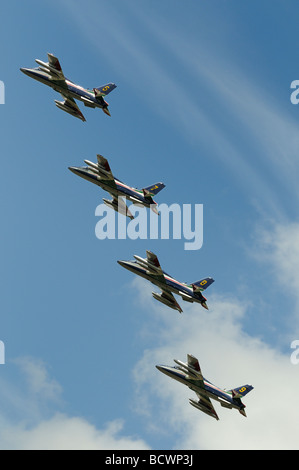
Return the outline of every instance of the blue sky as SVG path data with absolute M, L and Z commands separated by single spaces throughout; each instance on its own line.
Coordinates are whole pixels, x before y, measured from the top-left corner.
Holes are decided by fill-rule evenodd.
M 205 449 L 232 448 L 298 448 L 296 436 L 299 411 L 295 399 L 298 382 L 298 367 L 290 362 L 290 343 L 298 338 L 299 288 L 298 151 L 299 108 L 290 102 L 291 82 L 299 78 L 298 64 L 297 1 L 222 1 L 188 1 L 183 5 L 175 0 L 58 1 L 28 2 L 11 1 L 1 6 L 2 65 L 0 79 L 5 85 L 5 104 L 0 106 L 2 170 L 1 177 L 2 245 L 0 340 L 5 343 L 5 365 L 0 365 L 0 448 Z M 84 159 L 95 161 L 97 152 L 107 157 L 116 176 L 133 186 L 143 187 L 160 180 L 167 186 L 156 198 L 159 203 L 204 204 L 204 244 L 199 251 L 185 251 L 183 240 L 100 240 L 95 236 L 96 208 L 107 194 L 70 173 L 68 166 L 82 165 Z M 159 363 L 171 365 L 174 357 L 184 361 L 188 352 L 198 357 L 205 377 L 220 386 L 229 388 L 250 382 L 256 388 L 243 400 L 247 406 L 247 419 L 232 411 L 216 407 L 221 420 L 217 423 L 189 406 L 187 398 L 193 393 L 159 373 L 154 366 Z M 54 106 L 55 92 L 20 73 L 20 67 L 33 67 L 35 57 L 46 61 L 48 51 L 59 57 L 65 75 L 77 83 L 90 88 L 112 81 L 118 85 L 108 98 L 111 117 L 78 103 L 88 121 L 84 123 L 60 111 Z M 206 293 L 210 310 L 178 300 L 184 311 L 182 316 L 151 299 L 151 286 L 121 268 L 116 261 L 144 255 L 147 248 L 155 252 L 165 270 L 181 281 L 191 282 L 210 275 L 216 280 Z M 286 386 L 288 406 L 278 400 L 275 383 Z M 267 422 L 271 431 L 261 432 Z

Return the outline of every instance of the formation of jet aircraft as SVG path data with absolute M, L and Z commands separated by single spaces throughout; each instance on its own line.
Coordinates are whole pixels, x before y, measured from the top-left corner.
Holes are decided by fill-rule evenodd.
M 113 199 L 110 200 L 103 198 L 104 203 L 116 211 L 125 215 L 132 219 L 134 218 L 123 198 L 127 199 L 134 204 L 136 204 L 151 208 L 154 213 L 159 214 L 156 207 L 157 203 L 153 200 L 153 196 L 162 190 L 166 186 L 162 183 L 156 183 L 142 189 L 137 189 L 129 186 L 117 179 L 112 173 L 107 159 L 100 155 L 97 155 L 97 164 L 87 160 L 83 161 L 88 165 L 83 167 L 68 167 L 71 171 L 82 178 L 99 186 L 106 191 L 109 192 Z
M 104 97 L 117 87 L 114 83 L 108 83 L 98 88 L 93 88 L 92 90 L 86 89 L 81 86 L 74 83 L 66 78 L 63 73 L 59 60 L 52 54 L 48 53 L 48 63 L 44 62 L 38 59 L 35 60 L 39 67 L 35 68 L 21 68 L 20 70 L 25 74 L 34 79 L 51 87 L 62 95 L 64 101 L 55 100 L 55 103 L 58 108 L 84 121 L 86 120 L 75 101 L 77 99 L 83 102 L 85 106 L 92 108 L 101 108 L 106 114 L 110 116 L 110 113 L 108 107 L 109 104 L 104 100 Z
M 163 373 L 177 381 L 184 384 L 197 394 L 198 400 L 189 399 L 189 403 L 194 407 L 219 421 L 219 418 L 211 401 L 211 399 L 218 401 L 222 407 L 231 409 L 233 408 L 238 410 L 242 415 L 246 417 L 245 406 L 240 399 L 242 398 L 254 388 L 250 385 L 246 385 L 230 390 L 224 390 L 214 385 L 203 377 L 199 364 L 198 359 L 188 353 L 187 358 L 187 364 L 175 359 L 174 362 L 178 365 L 173 367 L 162 365 L 157 365 L 156 368 Z
M 173 292 L 181 296 L 184 301 L 191 302 L 196 302 L 201 304 L 206 309 L 208 309 L 207 300 L 202 294 L 203 291 L 215 281 L 210 277 L 209 277 L 193 283 L 189 285 L 178 281 L 162 270 L 157 256 L 153 252 L 146 250 L 147 259 L 144 259 L 139 256 L 134 255 L 135 260 L 129 261 L 117 261 L 121 266 L 148 280 L 160 288 L 163 292 L 159 293 L 152 292 L 153 297 L 157 300 L 171 308 L 176 310 L 181 313 L 182 309 L 171 292 Z
M 86 107 L 100 108 L 109 116 L 108 104 L 103 98 L 116 88 L 115 83 L 108 83 L 98 88 L 86 89 L 65 78 L 58 58 L 48 52 L 48 63 L 36 59 L 37 68 L 21 68 L 20 70 L 30 77 L 51 87 L 62 95 L 64 101 L 55 101 L 56 107 L 84 121 L 84 116 L 77 105 L 75 99 L 82 101 Z M 218 401 L 222 407 L 231 409 L 235 408 L 245 417 L 245 406 L 240 399 L 254 388 L 250 385 L 246 385 L 230 390 L 223 390 L 217 387 L 203 377 L 197 357 L 187 354 L 187 364 L 175 359 L 176 366 L 157 365 L 156 368 L 168 376 L 184 384 L 196 393 L 199 400 L 189 399 L 189 403 L 197 409 L 218 420 L 218 416 L 210 399 Z M 178 281 L 162 270 L 157 256 L 150 251 L 146 251 L 146 260 L 136 254 L 133 261 L 117 261 L 121 266 L 146 279 L 161 289 L 161 293 L 151 292 L 154 298 L 169 307 L 182 313 L 182 309 L 172 293 L 179 295 L 184 301 L 200 303 L 204 308 L 208 309 L 207 300 L 201 293 L 214 282 L 214 278 L 208 277 L 196 282 L 189 284 Z M 156 202 L 152 198 L 166 186 L 162 183 L 156 183 L 142 189 L 136 189 L 125 184 L 113 176 L 109 163 L 103 156 L 97 154 L 97 164 L 84 159 L 87 166 L 81 167 L 68 167 L 73 173 L 99 186 L 112 195 L 112 200 L 102 199 L 108 206 L 132 219 L 133 216 L 124 200 L 150 208 L 157 214 Z

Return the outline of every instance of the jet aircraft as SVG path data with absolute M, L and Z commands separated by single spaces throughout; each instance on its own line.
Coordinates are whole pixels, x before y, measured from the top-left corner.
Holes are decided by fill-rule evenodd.
M 61 94 L 64 99 L 64 101 L 55 100 L 55 103 L 58 108 L 84 121 L 86 120 L 76 103 L 74 98 L 83 102 L 85 106 L 92 108 L 101 108 L 106 114 L 110 116 L 110 113 L 108 109 L 108 104 L 104 99 L 104 97 L 117 87 L 114 83 L 109 83 L 98 88 L 86 89 L 78 85 L 67 79 L 64 75 L 58 58 L 48 52 L 48 63 L 44 62 L 38 59 L 35 60 L 40 67 L 34 68 L 21 68 L 20 70 L 28 76 L 49 86 Z
M 129 261 L 117 261 L 120 265 L 138 275 L 148 280 L 162 289 L 161 293 L 152 292 L 153 297 L 157 300 L 171 308 L 181 312 L 183 311 L 173 295 L 172 292 L 181 296 L 183 300 L 190 302 L 195 302 L 199 303 L 208 310 L 206 299 L 202 294 L 205 289 L 215 281 L 210 277 L 201 280 L 190 284 L 183 283 L 178 281 L 162 270 L 158 259 L 156 255 L 150 251 L 146 250 L 147 258 L 145 259 L 141 258 L 140 256 L 134 255 L 135 260 Z
M 242 415 L 246 417 L 245 406 L 240 399 L 254 388 L 250 385 L 246 385 L 230 390 L 223 390 L 217 387 L 203 377 L 201 371 L 198 360 L 194 356 L 187 354 L 187 364 L 175 359 L 174 362 L 179 365 L 173 367 L 161 365 L 156 366 L 157 369 L 170 377 L 186 385 L 195 392 L 199 399 L 198 401 L 189 398 L 189 403 L 197 409 L 218 420 L 219 418 L 211 401 L 213 399 L 219 402 L 221 406 L 229 409 L 236 408 Z
M 116 211 L 121 213 L 133 219 L 134 217 L 127 206 L 123 198 L 127 199 L 135 204 L 138 204 L 146 207 L 150 207 L 157 215 L 158 213 L 156 206 L 157 204 L 152 198 L 166 186 L 162 183 L 156 183 L 142 189 L 136 189 L 125 184 L 113 176 L 107 159 L 100 155 L 97 155 L 97 164 L 87 160 L 83 161 L 89 166 L 83 167 L 69 167 L 70 170 L 77 175 L 99 186 L 106 191 L 110 193 L 113 199 L 111 200 L 103 198 L 104 203 Z

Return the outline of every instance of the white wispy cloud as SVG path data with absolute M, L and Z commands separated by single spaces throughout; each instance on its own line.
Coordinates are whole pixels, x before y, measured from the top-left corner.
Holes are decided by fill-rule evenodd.
M 266 229 L 262 227 L 259 228 L 256 234 L 259 241 L 257 244 L 257 257 L 262 257 L 262 261 L 270 263 L 274 268 L 273 272 L 281 286 L 288 289 L 299 300 L 299 277 L 298 273 L 299 259 L 299 223 L 295 221 L 287 224 L 272 223 L 270 229 Z
M 133 375 L 136 386 L 136 395 L 134 401 L 134 412 L 143 413 L 148 428 L 147 435 L 151 432 L 164 438 L 171 434 L 175 449 L 297 449 L 297 424 L 299 416 L 295 392 L 299 385 L 298 366 L 292 364 L 290 358 L 292 351 L 283 352 L 244 330 L 244 322 L 248 314 L 247 299 L 241 299 L 232 294 L 209 294 L 210 311 L 206 312 L 198 305 L 183 303 L 184 311 L 181 315 L 155 302 L 151 297 L 151 287 L 145 281 L 135 278 L 131 287 L 137 295 L 135 303 L 150 313 L 150 331 L 148 318 L 140 328 L 140 334 L 150 346 L 144 352 L 143 356 L 136 364 Z M 100 428 L 83 417 L 68 415 L 58 410 L 62 405 L 62 387 L 51 376 L 42 361 L 27 357 L 14 361 L 24 376 L 23 384 L 20 388 L 1 378 L 0 397 L 7 407 L 0 414 L 0 448 L 8 449 L 148 449 L 149 445 L 144 439 L 124 433 L 125 424 L 121 419 L 110 422 Z M 154 369 L 156 364 L 172 365 L 174 357 L 185 361 L 187 352 L 197 356 L 200 362 L 204 376 L 220 387 L 232 388 L 249 383 L 254 386 L 254 390 L 244 398 L 248 418 L 244 418 L 235 410 L 227 410 L 215 404 L 221 421 L 217 422 L 188 405 L 188 398 L 195 394 Z M 273 277 L 279 272 L 291 295 L 298 299 L 299 275 L 297 269 L 299 258 L 298 244 L 299 224 L 284 226 L 277 224 L 272 230 L 260 232 L 260 244 L 265 257 L 263 261 L 274 266 Z
M 298 125 L 285 109 L 280 100 L 267 92 L 266 84 L 260 82 L 256 75 L 246 76 L 231 56 L 224 61 L 212 44 L 207 50 L 201 42 L 190 43 L 185 35 L 166 22 L 143 14 L 141 8 L 131 12 L 131 19 L 122 16 L 113 5 L 99 6 L 92 2 L 93 8 L 82 10 L 67 2 L 69 10 L 82 32 L 88 39 L 100 56 L 105 56 L 137 93 L 164 119 L 193 144 L 203 142 L 210 148 L 214 158 L 230 168 L 245 191 L 259 202 L 263 212 L 277 219 L 271 231 L 263 228 L 261 234 L 256 234 L 260 258 L 274 268 L 273 277 L 269 281 L 277 282 L 277 276 L 297 301 L 299 280 L 298 271 L 298 224 L 288 224 L 289 206 L 297 209 L 299 194 L 296 178 L 299 162 L 297 158 L 298 136 Z M 152 324 L 150 333 L 144 330 L 141 334 L 152 334 L 153 343 L 135 367 L 136 394 L 138 401 L 136 408 L 148 416 L 148 427 L 155 427 L 155 432 L 168 432 L 174 436 L 176 448 L 209 449 L 213 448 L 236 449 L 297 449 L 297 425 L 299 413 L 296 401 L 296 391 L 298 387 L 298 369 L 291 363 L 289 354 L 246 332 L 243 327 L 248 315 L 247 299 L 241 299 L 233 294 L 225 296 L 209 295 L 210 312 L 205 312 L 198 305 L 192 306 L 184 303 L 184 312 L 181 316 L 151 300 L 150 291 L 142 285 L 139 303 L 144 309 L 151 305 Z M 249 418 L 243 418 L 234 410 L 219 409 L 220 422 L 216 422 L 188 405 L 190 393 L 187 388 L 164 376 L 155 369 L 155 365 L 161 363 L 172 365 L 173 358 L 185 360 L 187 352 L 197 356 L 205 376 L 220 386 L 229 388 L 251 382 L 255 389 L 244 398 Z M 147 41 L 149 37 L 175 58 L 177 67 L 199 84 L 198 97 L 194 95 L 163 63 L 148 46 Z M 296 320 L 297 311 L 283 313 L 288 321 Z M 214 107 L 214 113 L 208 108 L 209 100 L 200 99 L 204 93 L 210 97 Z M 108 20 L 102 23 L 101 34 L 98 28 L 98 18 L 101 13 Z M 109 49 L 102 48 L 100 34 L 106 37 Z M 143 28 L 148 34 L 147 39 L 137 33 Z M 177 105 L 177 96 L 183 105 L 180 109 Z M 140 285 L 135 280 L 134 291 Z M 133 24 L 137 17 L 138 29 Z M 228 128 L 224 125 L 227 118 Z
M 283 307 L 283 302 L 281 313 L 284 319 L 286 333 L 289 337 L 297 332 L 299 328 L 299 276 L 298 272 L 299 260 L 299 223 L 295 221 L 283 224 L 272 221 L 270 225 L 266 228 L 262 226 L 258 227 L 255 235 L 256 245 L 252 253 L 256 260 L 259 266 L 269 266 L 273 281 L 277 287 L 277 298 L 281 297 L 287 299 L 292 299 L 294 306 L 292 310 Z M 275 297 L 274 301 L 278 301 Z
M 46 366 L 43 361 L 30 357 L 21 357 L 14 360 L 15 364 L 19 366 L 20 370 L 23 371 L 25 378 L 27 382 L 29 391 L 34 395 L 40 396 L 47 400 L 53 400 L 55 401 L 60 399 L 62 391 L 60 384 L 54 379 L 50 378 L 47 370 Z
M 230 169 L 240 187 L 246 190 L 249 197 L 277 217 L 283 218 L 292 200 L 292 206 L 298 203 L 299 195 L 296 178 L 299 168 L 297 154 L 298 142 L 297 121 L 293 118 L 279 98 L 268 92 L 267 86 L 253 68 L 252 77 L 244 73 L 233 56 L 222 56 L 221 51 L 212 43 L 203 42 L 200 36 L 191 40 L 187 29 L 177 28 L 175 24 L 133 2 L 125 2 L 121 5 L 99 5 L 95 2 L 90 2 L 90 8 L 82 10 L 71 2 L 65 2 L 69 12 L 100 56 L 104 56 L 138 95 L 157 113 L 191 144 L 203 143 L 210 148 L 209 158 L 215 158 Z M 162 60 L 168 56 L 180 73 L 176 74 Z M 106 18 L 99 29 L 98 14 Z M 109 45 L 109 49 L 102 46 L 102 37 Z M 279 189 L 285 198 L 278 197 Z
M 59 411 L 61 400 L 62 389 L 55 379 L 51 378 L 45 364 L 35 358 L 25 357 L 13 361 L 24 375 L 25 380 L 21 380 L 21 387 L 18 388 L 8 380 L 0 379 L 0 392 L 1 402 L 6 402 L 6 407 L 0 410 L 0 449 L 5 450 L 73 450 L 146 449 L 150 448 L 145 441 L 135 436 L 126 435 L 124 431 L 125 423 L 120 419 L 109 422 L 101 429 L 97 428 L 95 424 L 80 416 L 71 416 Z
M 138 407 L 149 420 L 149 428 L 154 428 L 155 433 L 172 433 L 175 449 L 297 449 L 297 425 L 299 417 L 295 391 L 299 385 L 298 370 L 291 364 L 290 355 L 282 353 L 256 337 L 247 334 L 241 326 L 248 311 L 243 302 L 236 298 L 223 298 L 213 295 L 210 299 L 211 311 L 206 313 L 198 306 L 186 306 L 181 318 L 169 309 L 151 306 L 151 311 L 156 310 L 156 316 L 160 316 L 159 324 L 152 328 L 156 333 L 156 346 L 147 349 L 135 368 L 136 397 L 142 400 Z M 236 410 L 228 410 L 215 403 L 215 407 L 220 418 L 218 422 L 192 408 L 187 401 L 189 397 L 197 398 L 188 388 L 165 376 L 155 369 L 155 364 L 174 365 L 173 358 L 179 359 L 185 362 L 187 353 L 195 355 L 199 360 L 204 376 L 218 386 L 227 389 L 250 383 L 255 389 L 242 400 L 246 404 L 247 418 L 242 417 Z M 285 404 L 286 396 L 276 393 L 277 387 L 281 390 L 282 384 L 287 384 L 287 408 Z
M 186 76 L 197 78 L 199 91 L 197 97 L 189 95 L 187 101 L 187 110 L 191 101 L 199 116 L 198 110 L 202 101 L 201 96 L 210 95 L 213 107 L 218 106 L 219 113 L 210 113 L 209 106 L 203 105 L 201 115 L 205 115 L 205 129 L 211 129 L 211 134 L 207 134 L 212 148 L 219 143 L 218 156 L 226 160 L 232 171 L 237 171 L 246 187 L 248 181 L 252 194 L 257 190 L 267 198 L 267 203 L 274 214 L 283 216 L 283 208 L 277 195 L 278 188 L 283 188 L 285 193 L 298 202 L 299 194 L 297 180 L 299 165 L 297 154 L 299 140 L 298 133 L 298 120 L 291 115 L 290 109 L 281 98 L 288 98 L 289 83 L 285 84 L 285 90 L 278 96 L 273 96 L 263 78 L 253 66 L 251 77 L 242 70 L 235 58 L 226 53 L 224 57 L 212 42 L 206 43 L 194 37 L 190 38 L 187 31 L 179 35 L 173 25 L 158 17 L 154 20 L 141 8 L 131 8 L 131 13 L 163 46 L 185 72 Z M 224 132 L 222 122 L 231 122 L 231 126 Z
M 123 435 L 123 431 L 124 423 L 120 420 L 110 422 L 105 428 L 101 430 L 87 420 L 81 417 L 73 417 L 58 413 L 48 419 L 42 420 L 31 427 L 27 427 L 22 423 L 15 425 L 7 426 L 0 432 L 0 445 L 2 449 L 23 450 L 134 450 L 139 450 L 150 449 L 142 439 Z
M 184 312 L 180 315 L 168 308 L 161 306 L 151 299 L 151 288 L 142 280 L 134 280 L 132 287 L 138 294 L 137 301 L 151 316 L 151 329 L 145 338 L 150 346 L 145 350 L 142 358 L 137 362 L 134 372 L 136 387 L 136 412 L 143 414 L 152 433 L 163 436 L 172 433 L 175 449 L 298 449 L 297 434 L 299 411 L 296 401 L 296 391 L 299 385 L 298 366 L 291 362 L 292 347 L 291 342 L 298 339 L 299 288 L 299 223 L 291 223 L 287 225 L 276 222 L 255 232 L 255 253 L 257 270 L 263 265 L 267 269 L 268 282 L 281 287 L 295 301 L 293 310 L 281 310 L 284 326 L 283 339 L 271 345 L 260 337 L 246 331 L 250 315 L 251 298 L 241 298 L 233 294 L 209 294 L 209 312 L 204 311 L 200 306 L 182 302 Z M 215 407 L 220 418 L 218 422 L 192 408 L 187 401 L 195 394 L 184 386 L 165 376 L 155 369 L 156 364 L 173 365 L 174 357 L 185 362 L 187 353 L 195 355 L 199 360 L 205 377 L 219 387 L 229 389 L 249 383 L 255 387 L 243 400 L 246 406 L 247 418 L 243 418 L 236 410 L 227 410 L 215 402 Z M 262 292 L 255 292 L 256 299 L 262 296 Z

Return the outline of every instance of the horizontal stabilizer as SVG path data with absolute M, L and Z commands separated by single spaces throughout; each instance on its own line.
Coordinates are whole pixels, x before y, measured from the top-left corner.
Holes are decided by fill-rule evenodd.
M 227 402 L 226 401 L 219 398 L 218 399 L 219 401 L 221 406 L 228 409 L 232 409 L 232 404 Z
M 86 98 L 81 97 L 81 99 L 86 107 L 93 108 L 93 110 L 96 106 L 93 101 L 90 100 Z

